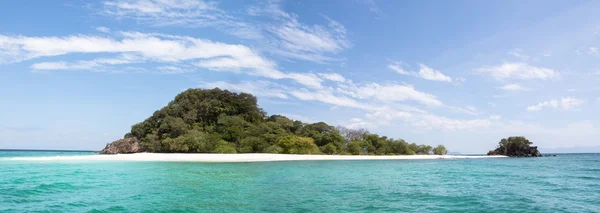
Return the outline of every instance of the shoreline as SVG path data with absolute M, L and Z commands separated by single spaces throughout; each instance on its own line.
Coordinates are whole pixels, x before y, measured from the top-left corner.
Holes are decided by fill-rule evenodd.
M 319 161 L 342 160 L 424 160 L 447 159 L 469 159 L 492 158 L 505 158 L 508 156 L 468 156 L 446 155 L 384 155 L 380 156 L 364 155 L 305 155 L 283 154 L 269 154 L 259 153 L 237 154 L 214 154 L 210 153 L 196 154 L 170 153 L 136 153 L 132 154 L 98 155 L 62 156 L 30 157 L 14 157 L 8 159 L 14 161 L 126 161 L 149 162 L 241 162 L 267 162 L 290 161 Z

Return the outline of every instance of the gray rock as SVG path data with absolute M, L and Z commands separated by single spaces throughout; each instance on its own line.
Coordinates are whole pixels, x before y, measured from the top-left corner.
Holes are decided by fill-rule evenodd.
M 140 143 L 138 139 L 134 137 L 130 137 L 128 138 L 120 139 L 106 145 L 106 146 L 103 150 L 98 153 L 101 154 L 121 154 L 132 153 L 136 153 L 141 151 L 141 147 Z

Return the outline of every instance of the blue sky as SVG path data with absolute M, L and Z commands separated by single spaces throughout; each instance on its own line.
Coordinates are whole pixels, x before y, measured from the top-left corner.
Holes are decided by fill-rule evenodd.
M 502 137 L 524 134 L 544 151 L 600 151 L 600 83 L 600 1 L 447 1 L 389 1 L 377 0 L 335 1 L 236 1 L 164 0 L 44 1 L 2 1 L 0 7 L 0 148 L 67 149 L 101 149 L 106 143 L 122 137 L 132 125 L 144 119 L 166 104 L 178 93 L 188 88 L 219 88 L 251 93 L 259 97 L 259 104 L 270 114 L 280 114 L 307 122 L 323 121 L 352 128 L 367 128 L 372 132 L 417 143 L 444 144 L 452 151 L 467 153 L 482 153 L 493 148 Z

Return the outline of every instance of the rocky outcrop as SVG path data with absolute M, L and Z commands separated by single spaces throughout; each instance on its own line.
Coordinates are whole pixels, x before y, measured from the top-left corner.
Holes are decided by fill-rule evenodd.
M 516 137 L 510 137 L 507 139 L 502 139 L 499 143 L 498 147 L 494 150 L 489 151 L 487 155 L 503 155 L 511 157 L 541 157 L 542 155 L 538 150 L 538 146 L 531 146 L 532 143 L 524 137 L 520 136 Z
M 511 157 L 542 157 L 542 154 L 538 151 L 537 146 L 531 146 L 526 148 L 520 149 L 516 149 L 505 152 L 503 152 L 499 150 L 493 150 L 489 151 L 487 155 L 505 155 Z
M 98 153 L 100 154 L 117 154 L 136 153 L 142 151 L 141 145 L 138 139 L 134 137 L 130 137 L 128 138 L 120 139 L 106 145 L 106 146 L 103 150 Z

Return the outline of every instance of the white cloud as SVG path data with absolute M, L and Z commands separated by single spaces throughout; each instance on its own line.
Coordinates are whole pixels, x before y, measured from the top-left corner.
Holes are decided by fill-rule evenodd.
M 365 115 L 369 120 L 362 122 L 373 123 L 379 123 L 384 125 L 388 125 L 391 123 L 404 123 L 409 124 L 420 129 L 431 130 L 435 129 L 447 131 L 487 129 L 492 125 L 491 119 L 453 119 L 424 112 L 409 112 L 397 109 L 387 108 L 381 108 Z
M 249 93 L 261 97 L 274 97 L 283 99 L 287 99 L 288 95 L 286 93 L 284 87 L 274 83 L 266 81 L 255 81 L 253 82 L 247 81 L 236 83 L 227 82 L 223 81 L 218 81 L 216 82 L 204 82 L 199 85 L 202 88 L 215 88 L 217 87 L 223 89 L 232 90 L 230 91 Z
M 272 30 L 282 41 L 282 45 L 288 49 L 297 52 L 310 52 L 314 53 L 327 52 L 336 53 L 348 47 L 349 43 L 345 37 L 346 30 L 342 25 L 335 21 L 329 19 L 329 29 L 319 25 L 311 26 L 304 25 L 300 23 L 295 19 L 289 20 L 281 26 Z
M 553 100 L 541 102 L 535 105 L 528 106 L 527 109 L 529 111 L 538 111 L 544 108 L 549 108 L 547 107 L 558 109 L 569 110 L 573 109 L 577 107 L 585 102 L 584 100 L 570 97 L 566 97 L 559 100 Z
M 314 91 L 310 91 L 306 89 L 302 89 L 296 90 L 288 92 L 293 96 L 301 100 L 313 101 L 317 101 L 333 105 L 347 107 L 362 109 L 371 109 L 372 107 L 365 104 L 360 103 L 353 99 L 340 95 L 334 95 L 331 91 L 327 90 Z
M 174 62 L 195 59 L 208 59 L 220 57 L 231 58 L 245 64 L 250 64 L 254 63 L 253 67 L 264 66 L 273 66 L 248 47 L 241 45 L 233 45 L 188 37 L 184 37 L 156 34 L 146 34 L 134 32 L 132 33 L 123 33 L 124 38 L 120 40 L 106 37 L 78 35 L 61 37 L 34 37 L 16 36 L 12 37 L 0 36 L 1 43 L 0 50 L 10 49 L 17 50 L 19 57 L 14 62 L 36 58 L 63 55 L 74 53 L 128 53 L 137 54 L 142 57 L 158 61 L 163 61 Z
M 238 91 L 252 93 L 258 96 L 285 98 L 295 98 L 304 101 L 316 101 L 338 107 L 348 107 L 365 111 L 365 118 L 356 118 L 341 124 L 353 128 L 374 128 L 395 123 L 407 124 L 424 130 L 438 129 L 447 131 L 480 129 L 490 127 L 492 119 L 497 121 L 498 117 L 493 116 L 488 119 L 454 119 L 429 113 L 422 109 L 398 104 L 395 102 L 411 100 L 429 106 L 445 106 L 432 95 L 420 92 L 409 85 L 396 85 L 392 84 L 382 85 L 372 83 L 360 86 L 349 81 L 337 84 L 344 89 L 337 89 L 325 87 L 317 88 L 289 88 L 270 82 L 246 82 L 234 83 L 218 81 L 210 83 L 202 83 L 201 87 L 207 88 L 218 87 Z M 464 111 L 478 111 L 473 107 L 467 107 Z
M 286 75 L 287 77 L 296 81 L 299 83 L 309 87 L 316 88 L 321 88 L 321 81 L 322 81 L 317 75 L 310 73 L 290 73 Z
M 363 119 L 357 118 L 352 118 L 352 119 L 343 126 L 350 129 L 358 129 L 362 128 L 366 129 L 375 128 L 378 126 L 370 122 L 364 121 Z
M 321 25 L 308 25 L 300 22 L 297 15 L 288 13 L 280 9 L 278 2 L 270 2 L 258 7 L 252 7 L 248 10 L 249 14 L 257 16 L 261 15 L 275 19 L 278 24 L 272 24 L 264 29 L 277 39 L 272 40 L 277 45 L 269 51 L 285 57 L 321 63 L 338 60 L 328 55 L 338 53 L 351 46 L 351 42 L 346 37 L 347 32 L 345 27 L 338 22 L 327 17 L 324 18 L 327 20 L 327 26 Z
M 214 27 L 225 32 L 242 38 L 253 39 L 260 39 L 263 37 L 259 29 L 251 24 L 239 20 L 217 7 L 217 3 L 200 0 L 113 0 L 103 2 L 105 15 L 119 19 L 132 19 L 141 22 L 151 24 L 157 26 L 172 26 L 195 27 Z
M 363 86 L 357 87 L 354 94 L 357 97 L 363 99 L 375 99 L 379 101 L 385 102 L 406 101 L 415 101 L 425 105 L 432 106 L 443 106 L 442 102 L 438 100 L 435 96 L 430 94 L 418 91 L 411 85 L 407 85 L 389 84 L 381 85 L 376 83 L 372 83 Z
M 435 70 L 423 64 L 419 64 L 420 68 L 418 72 L 405 71 L 398 63 L 393 63 L 388 65 L 388 68 L 400 74 L 412 76 L 428 80 L 436 81 L 451 82 L 452 82 L 452 78 L 449 77 L 437 70 Z
M 123 39 L 105 37 L 80 35 L 60 37 L 34 37 L 16 36 L 10 37 L 0 35 L 0 62 L 17 62 L 36 58 L 57 56 L 77 53 L 92 54 L 119 54 L 117 59 L 96 59 L 87 61 L 67 62 L 66 61 L 37 63 L 31 66 L 33 70 L 59 70 L 78 69 L 89 70 L 102 68 L 106 65 L 114 65 L 132 63 L 139 61 L 152 61 L 157 63 L 180 64 L 193 65 L 197 67 L 220 71 L 243 72 L 250 75 L 259 76 L 274 79 L 291 79 L 301 84 L 319 89 L 321 80 L 317 75 L 309 73 L 285 73 L 278 70 L 275 63 L 259 54 L 249 47 L 242 45 L 228 44 L 190 37 L 168 35 L 162 34 L 148 34 L 136 32 L 122 32 Z
M 508 91 L 528 91 L 531 89 L 523 87 L 520 85 L 516 83 L 510 83 L 512 84 L 507 84 L 498 88 L 500 89 Z
M 108 1 L 104 2 L 106 12 L 110 14 L 122 16 L 131 16 L 143 20 L 154 19 L 158 19 L 162 17 L 169 18 L 188 18 L 209 17 L 212 15 L 207 11 L 218 10 L 213 3 L 209 3 L 199 0 L 116 0 L 114 1 Z
M 162 73 L 167 74 L 178 74 L 191 72 L 195 70 L 195 69 L 187 67 L 173 66 L 162 66 L 155 68 L 158 70 Z
M 97 71 L 106 70 L 108 65 L 120 65 L 125 64 L 136 63 L 141 62 L 130 59 L 126 57 L 122 57 L 118 58 L 102 58 L 91 60 L 82 60 L 75 62 L 57 61 L 59 62 L 42 62 L 33 64 L 30 68 L 37 71 L 46 70 L 92 70 Z
M 96 27 L 96 30 L 103 33 L 107 33 L 110 32 L 110 29 L 106 27 Z
M 479 72 L 486 73 L 499 80 L 510 79 L 533 79 L 546 80 L 551 79 L 556 77 L 560 74 L 553 70 L 548 68 L 538 67 L 532 66 L 526 63 L 505 63 L 497 66 L 485 67 L 478 69 Z
M 342 83 L 346 81 L 346 79 L 344 77 L 337 73 L 319 73 L 318 75 L 327 80 L 329 80 L 335 82 L 342 82 Z
M 427 129 L 436 129 L 453 131 L 460 130 L 471 130 L 484 129 L 489 128 L 492 124 L 491 120 L 485 119 L 474 119 L 470 120 L 452 119 L 445 117 L 428 114 L 419 117 L 419 119 L 413 122 L 413 125 Z

